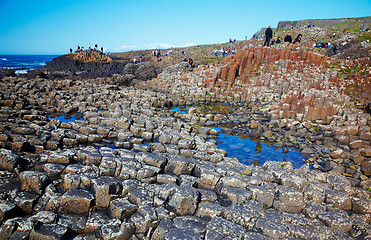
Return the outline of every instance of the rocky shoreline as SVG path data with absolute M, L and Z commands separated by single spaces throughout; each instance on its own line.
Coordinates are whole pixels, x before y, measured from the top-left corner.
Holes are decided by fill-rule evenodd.
M 324 50 L 312 48 L 312 38 L 316 40 L 330 34 L 323 29 L 313 28 L 295 30 L 308 32 L 301 45 L 279 45 L 268 48 L 259 47 L 259 40 L 208 46 L 196 46 L 185 49 L 172 49 L 172 53 L 157 63 L 149 51 L 105 55 L 99 52 L 87 52 L 65 55 L 55 59 L 41 69 L 19 77 L 4 72 L 0 83 L 0 239 L 132 239 L 366 239 L 371 239 L 371 117 L 369 111 L 371 91 L 369 45 L 343 33 L 325 56 Z M 262 164 L 244 165 L 235 158 L 230 158 L 225 150 L 219 149 L 217 139 L 219 133 L 249 137 L 272 145 L 278 149 L 294 147 L 306 158 L 301 168 L 294 168 L 291 162 L 268 161 Z M 221 57 L 213 56 L 218 48 L 237 49 L 237 54 Z M 63 114 L 74 119 L 70 121 L 61 121 L 53 117 Z M 185 112 L 173 112 L 172 107 L 189 107 Z M 194 58 L 197 67 L 193 67 L 183 59 Z M 140 55 L 144 62 L 131 62 Z

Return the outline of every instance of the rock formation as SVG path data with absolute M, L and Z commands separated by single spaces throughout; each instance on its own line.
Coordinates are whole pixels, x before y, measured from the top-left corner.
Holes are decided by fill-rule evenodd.
M 325 56 L 322 51 L 303 44 L 291 46 L 279 45 L 269 48 L 258 47 L 254 40 L 227 45 L 238 49 L 238 53 L 224 58 L 213 58 L 213 63 L 191 68 L 181 50 L 158 64 L 149 58 L 143 63 L 124 63 L 117 59 L 102 58 L 103 62 L 85 61 L 82 73 L 89 74 L 88 68 L 97 65 L 101 76 L 93 79 L 73 76 L 66 78 L 67 72 L 77 68 L 80 56 L 75 59 L 63 56 L 51 64 L 56 69 L 34 78 L 5 76 L 0 81 L 0 239 L 265 239 L 368 239 L 371 234 L 371 144 L 369 104 L 370 100 L 370 57 L 347 60 Z M 267 160 L 264 164 L 244 165 L 218 147 L 217 137 L 220 132 L 255 138 L 284 151 L 294 147 L 307 157 L 300 168 L 294 168 L 291 162 L 279 162 Z M 196 46 L 193 59 L 204 62 L 201 52 L 212 54 L 214 46 Z M 72 115 L 78 120 L 62 121 L 52 117 L 59 114 Z M 175 112 L 168 109 L 172 106 L 189 106 L 189 112 Z M 63 77 L 45 78 L 60 71 Z M 66 61 L 67 71 L 61 66 Z M 171 65 L 178 58 L 178 64 Z

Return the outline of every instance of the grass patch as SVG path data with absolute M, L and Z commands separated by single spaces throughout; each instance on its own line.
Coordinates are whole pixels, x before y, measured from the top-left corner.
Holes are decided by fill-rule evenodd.
M 367 40 L 371 41 L 371 32 L 369 31 L 370 32 L 365 32 L 361 34 L 358 36 L 357 37 L 360 42 L 363 42 Z

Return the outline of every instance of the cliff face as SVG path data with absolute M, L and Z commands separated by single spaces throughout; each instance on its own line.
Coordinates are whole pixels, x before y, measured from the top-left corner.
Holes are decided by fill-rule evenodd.
M 366 29 L 371 27 L 371 17 L 363 17 L 361 18 L 352 18 L 330 19 L 314 19 L 295 21 L 280 21 L 277 26 L 277 29 L 290 29 L 293 27 L 297 27 L 306 26 L 309 24 L 312 26 L 314 26 L 322 28 L 331 28 L 335 30 L 349 29 L 353 30 Z

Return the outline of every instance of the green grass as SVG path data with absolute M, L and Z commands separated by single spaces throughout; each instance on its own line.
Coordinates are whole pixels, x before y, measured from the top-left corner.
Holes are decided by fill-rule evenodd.
M 365 32 L 360 35 L 357 37 L 360 42 L 363 42 L 367 40 L 371 41 L 371 32 L 369 31 L 370 32 Z

